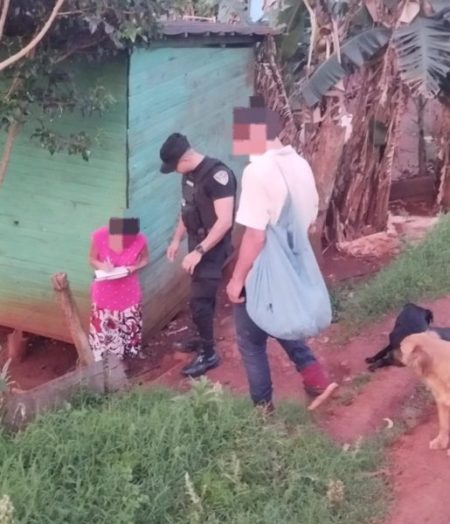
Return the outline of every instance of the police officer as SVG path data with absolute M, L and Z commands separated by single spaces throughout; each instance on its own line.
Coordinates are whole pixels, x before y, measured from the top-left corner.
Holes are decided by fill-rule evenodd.
M 197 351 L 197 356 L 181 371 L 185 376 L 198 377 L 219 364 L 219 357 L 215 351 L 213 323 L 217 291 L 220 283 L 225 262 L 232 252 L 231 234 L 234 216 L 237 183 L 233 171 L 219 160 L 205 156 L 192 149 L 187 138 L 183 134 L 175 133 L 167 138 L 160 151 L 160 155 L 162 162 L 161 173 L 169 173 L 175 171 L 182 174 L 182 198 L 181 215 L 171 242 L 167 251 L 167 258 L 173 262 L 179 249 L 180 244 L 186 234 L 188 238 L 188 254 L 183 258 L 182 268 L 191 275 L 190 307 L 193 321 L 198 331 L 198 339 L 190 340 L 185 346 L 185 351 Z

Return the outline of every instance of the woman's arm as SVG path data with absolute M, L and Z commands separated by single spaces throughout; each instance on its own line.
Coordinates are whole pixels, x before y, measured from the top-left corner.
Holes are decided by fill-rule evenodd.
M 150 260 L 148 247 L 146 244 L 141 251 L 138 257 L 136 264 L 132 265 L 133 266 L 128 266 L 128 270 L 129 270 L 131 274 L 135 272 L 149 264 L 149 258 Z
M 110 263 L 106 262 L 101 262 L 99 259 L 99 255 L 96 247 L 95 246 L 94 242 L 92 242 L 91 245 L 89 255 L 89 262 L 90 266 L 94 268 L 95 270 L 99 270 L 110 271 L 113 267 Z

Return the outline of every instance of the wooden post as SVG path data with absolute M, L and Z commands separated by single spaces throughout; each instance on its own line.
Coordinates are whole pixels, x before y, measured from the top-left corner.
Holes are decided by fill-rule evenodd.
M 78 354 L 80 364 L 84 367 L 95 362 L 89 343 L 87 336 L 82 327 L 77 307 L 73 298 L 66 273 L 57 273 L 52 276 L 52 282 L 55 293 L 56 299 L 64 315 L 74 344 Z
M 15 329 L 7 335 L 7 351 L 8 357 L 13 363 L 22 361 L 23 358 L 26 351 L 27 343 L 27 338 L 23 336 L 23 331 Z

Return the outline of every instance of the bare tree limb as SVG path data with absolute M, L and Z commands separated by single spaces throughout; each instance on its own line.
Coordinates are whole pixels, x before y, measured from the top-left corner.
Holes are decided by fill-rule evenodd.
M 338 62 L 341 63 L 341 51 L 340 46 L 339 35 L 338 26 L 336 20 L 332 19 L 331 23 L 332 25 L 332 35 L 334 51 L 336 54 Z
M 9 10 L 10 0 L 3 0 L 2 4 L 2 8 L 0 18 L 0 41 L 2 38 L 3 34 L 7 16 L 8 10 Z
M 311 32 L 307 64 L 306 69 L 306 76 L 309 77 L 312 61 L 312 57 L 315 44 L 316 35 L 317 29 L 317 21 L 315 13 L 310 4 L 308 0 L 304 0 L 305 7 L 306 7 L 310 15 L 311 28 Z
M 37 46 L 47 33 L 51 27 L 54 21 L 65 1 L 66 0 L 57 0 L 49 17 L 47 21 L 37 35 L 24 47 L 19 51 L 5 60 L 0 63 L 0 72 L 10 66 L 24 57 Z
M 90 48 L 98 45 L 105 41 L 107 37 L 103 36 L 98 39 L 89 42 L 70 49 L 56 58 L 53 63 L 56 65 L 67 60 L 71 56 L 79 52 Z
M 0 160 L 0 186 L 3 184 L 9 164 L 15 140 L 18 134 L 20 129 L 20 125 L 18 121 L 13 121 L 9 126 L 5 143 L 2 156 Z

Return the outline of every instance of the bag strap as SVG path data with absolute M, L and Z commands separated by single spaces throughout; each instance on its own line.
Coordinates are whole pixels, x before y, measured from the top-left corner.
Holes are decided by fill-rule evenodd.
M 284 212 L 288 212 L 292 213 L 293 206 L 292 205 L 292 195 L 291 190 L 286 177 L 281 166 L 280 165 L 277 159 L 273 156 L 273 160 L 284 182 L 287 192 L 287 196 L 286 200 L 283 205 L 283 209 L 282 213 Z

